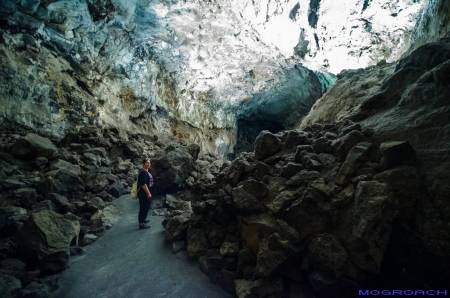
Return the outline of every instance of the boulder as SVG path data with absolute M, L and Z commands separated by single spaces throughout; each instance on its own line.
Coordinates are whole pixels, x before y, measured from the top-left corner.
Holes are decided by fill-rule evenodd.
M 122 195 L 124 194 L 124 189 L 123 185 L 121 181 L 116 181 L 108 187 L 107 192 L 109 194 L 116 198 L 118 198 Z
M 165 240 L 168 242 L 172 242 L 175 240 L 179 240 L 183 234 L 187 229 L 189 225 L 189 221 L 193 213 L 188 211 L 185 211 L 178 215 L 167 218 L 167 221 L 165 225 Z
M 76 175 L 81 175 L 81 169 L 79 165 L 75 165 L 71 163 L 60 159 L 55 159 L 57 160 L 52 160 L 50 163 L 50 170 L 53 170 L 66 169 L 72 172 Z
M 203 229 L 195 228 L 191 226 L 188 228 L 187 237 L 187 249 L 188 255 L 192 258 L 193 258 L 197 259 L 203 255 L 207 254 L 206 253 L 210 248 L 210 244 Z
M 58 151 L 57 147 L 48 139 L 40 136 L 33 133 L 30 133 L 25 136 L 18 139 L 16 141 L 10 148 L 10 152 L 15 155 L 31 160 L 39 156 L 44 157 L 48 157 L 54 155 Z
M 75 216 L 61 215 L 49 210 L 45 210 L 31 213 L 29 217 L 22 227 L 17 233 L 15 239 L 16 245 L 25 247 L 36 253 L 37 257 L 40 259 L 57 252 L 68 252 L 71 243 L 77 243 L 80 230 L 80 225 Z
M 184 148 L 169 146 L 163 151 L 156 154 L 152 159 L 152 168 L 151 172 L 154 178 L 156 193 L 169 193 L 177 190 L 195 169 L 194 159 Z
M 51 193 L 55 193 L 64 196 L 67 194 L 67 187 L 61 183 L 58 179 L 53 179 L 52 177 L 48 177 L 35 184 L 36 189 L 42 194 L 46 196 Z
M 364 141 L 364 137 L 362 133 L 358 130 L 354 130 L 333 142 L 332 145 L 334 149 L 339 162 L 341 162 L 345 160 L 350 150 L 359 143 L 363 142 Z
M 85 188 L 85 186 L 81 177 L 68 169 L 59 169 L 54 178 L 59 180 L 61 184 L 63 184 L 66 188 L 68 192 L 74 192 L 79 191 L 84 192 Z
M 278 138 L 278 137 L 266 130 L 262 130 L 258 136 L 255 141 L 254 147 L 255 157 L 256 160 L 261 160 L 274 154 L 280 149 L 281 142 Z
M 321 234 L 314 238 L 308 246 L 309 257 L 311 262 L 314 267 L 318 268 L 331 275 L 335 277 L 341 276 L 344 272 L 347 259 L 348 255 L 345 249 L 334 236 L 324 233 L 326 234 Z
M 107 179 L 105 174 L 99 173 L 94 173 L 86 175 L 85 183 L 86 191 L 90 191 L 94 193 L 98 193 L 106 189 L 106 188 L 109 184 L 108 179 Z M 123 189 L 122 192 L 123 194 Z
M 37 266 L 38 270 L 40 270 L 41 274 L 41 276 L 45 276 L 52 275 L 60 273 L 68 268 L 69 262 L 69 257 L 70 255 L 68 251 L 60 251 L 44 257 L 44 258 L 38 261 Z
M 109 205 L 100 210 L 99 210 L 91 216 L 90 221 L 91 219 L 91 226 L 95 228 L 105 227 L 106 229 L 110 229 L 114 223 L 116 223 L 121 215 L 120 211 L 113 205 Z
M 244 190 L 243 185 L 232 189 L 232 196 L 234 205 L 238 211 L 242 214 L 257 213 L 264 212 L 265 209 L 263 204 L 254 196 Z
M 378 272 L 380 268 L 392 229 L 392 222 L 397 211 L 395 198 L 389 189 L 388 184 L 375 181 L 360 181 L 356 188 L 354 205 L 349 213 L 342 216 L 341 221 L 343 225 L 342 230 L 342 243 L 347 249 L 350 261 L 360 268 L 372 272 Z
M 334 182 L 339 185 L 343 185 L 348 183 L 349 179 L 353 177 L 354 174 L 359 166 L 366 162 L 369 156 L 369 152 L 372 144 L 366 142 L 362 142 L 353 147 L 348 154 L 345 161 L 342 165 L 338 174 Z

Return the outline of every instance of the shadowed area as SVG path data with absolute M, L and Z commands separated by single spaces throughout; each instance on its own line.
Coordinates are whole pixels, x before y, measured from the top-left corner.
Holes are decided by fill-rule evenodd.
M 121 211 L 122 216 L 115 226 L 95 243 L 85 248 L 85 255 L 71 259 L 70 267 L 63 275 L 60 281 L 60 288 L 55 292 L 54 297 L 68 298 L 73 297 L 226 297 L 234 297 L 219 286 L 212 283 L 209 278 L 201 272 L 196 261 L 189 259 L 185 250 L 174 255 L 164 242 L 164 230 L 161 224 L 162 217 L 151 216 L 151 228 L 146 230 L 138 230 L 136 220 L 139 203 L 130 199 L 129 195 L 125 195 L 115 201 L 115 205 Z

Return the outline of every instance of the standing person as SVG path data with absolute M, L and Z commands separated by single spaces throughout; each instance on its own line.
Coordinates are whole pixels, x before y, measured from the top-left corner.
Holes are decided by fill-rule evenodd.
M 142 168 L 139 173 L 137 186 L 139 190 L 138 191 L 138 195 L 140 206 L 138 217 L 139 225 L 139 229 L 145 229 L 150 228 L 150 225 L 144 225 L 150 221 L 146 220 L 151 204 L 152 195 L 150 191 L 153 184 L 153 177 L 149 172 L 150 166 L 151 168 L 151 163 L 150 159 L 144 159 L 142 164 Z

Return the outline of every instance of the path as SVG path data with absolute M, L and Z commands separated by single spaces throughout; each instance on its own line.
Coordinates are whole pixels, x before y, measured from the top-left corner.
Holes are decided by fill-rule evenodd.
M 152 298 L 163 297 L 198 298 L 205 297 L 222 298 L 234 297 L 218 285 L 211 282 L 208 276 L 200 270 L 197 262 L 190 259 L 185 251 L 174 254 L 171 249 L 171 245 L 164 243 L 164 229 L 161 224 L 163 218 L 154 216 L 150 218 L 151 229 L 141 230 L 137 229 L 137 222 L 138 202 L 125 195 L 114 201 L 122 216 L 115 225 L 94 243 L 84 248 L 85 252 L 84 256 L 72 257 L 70 263 L 70 268 L 64 272 L 60 280 L 60 288 L 54 293 L 54 297 L 61 298 L 113 298 L 130 297 L 134 298 L 147 297 Z

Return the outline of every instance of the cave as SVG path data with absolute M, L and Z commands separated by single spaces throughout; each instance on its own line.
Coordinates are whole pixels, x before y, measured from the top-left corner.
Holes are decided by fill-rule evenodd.
M 295 297 L 340 298 L 366 295 L 445 296 L 450 289 L 450 173 L 450 2 L 445 0 L 395 1 L 348 0 L 344 3 L 328 0 L 274 1 L 53 0 L 1 0 L 0 9 L 0 297 L 188 297 L 291 298 Z M 133 201 L 130 192 L 137 182 L 138 196 Z

